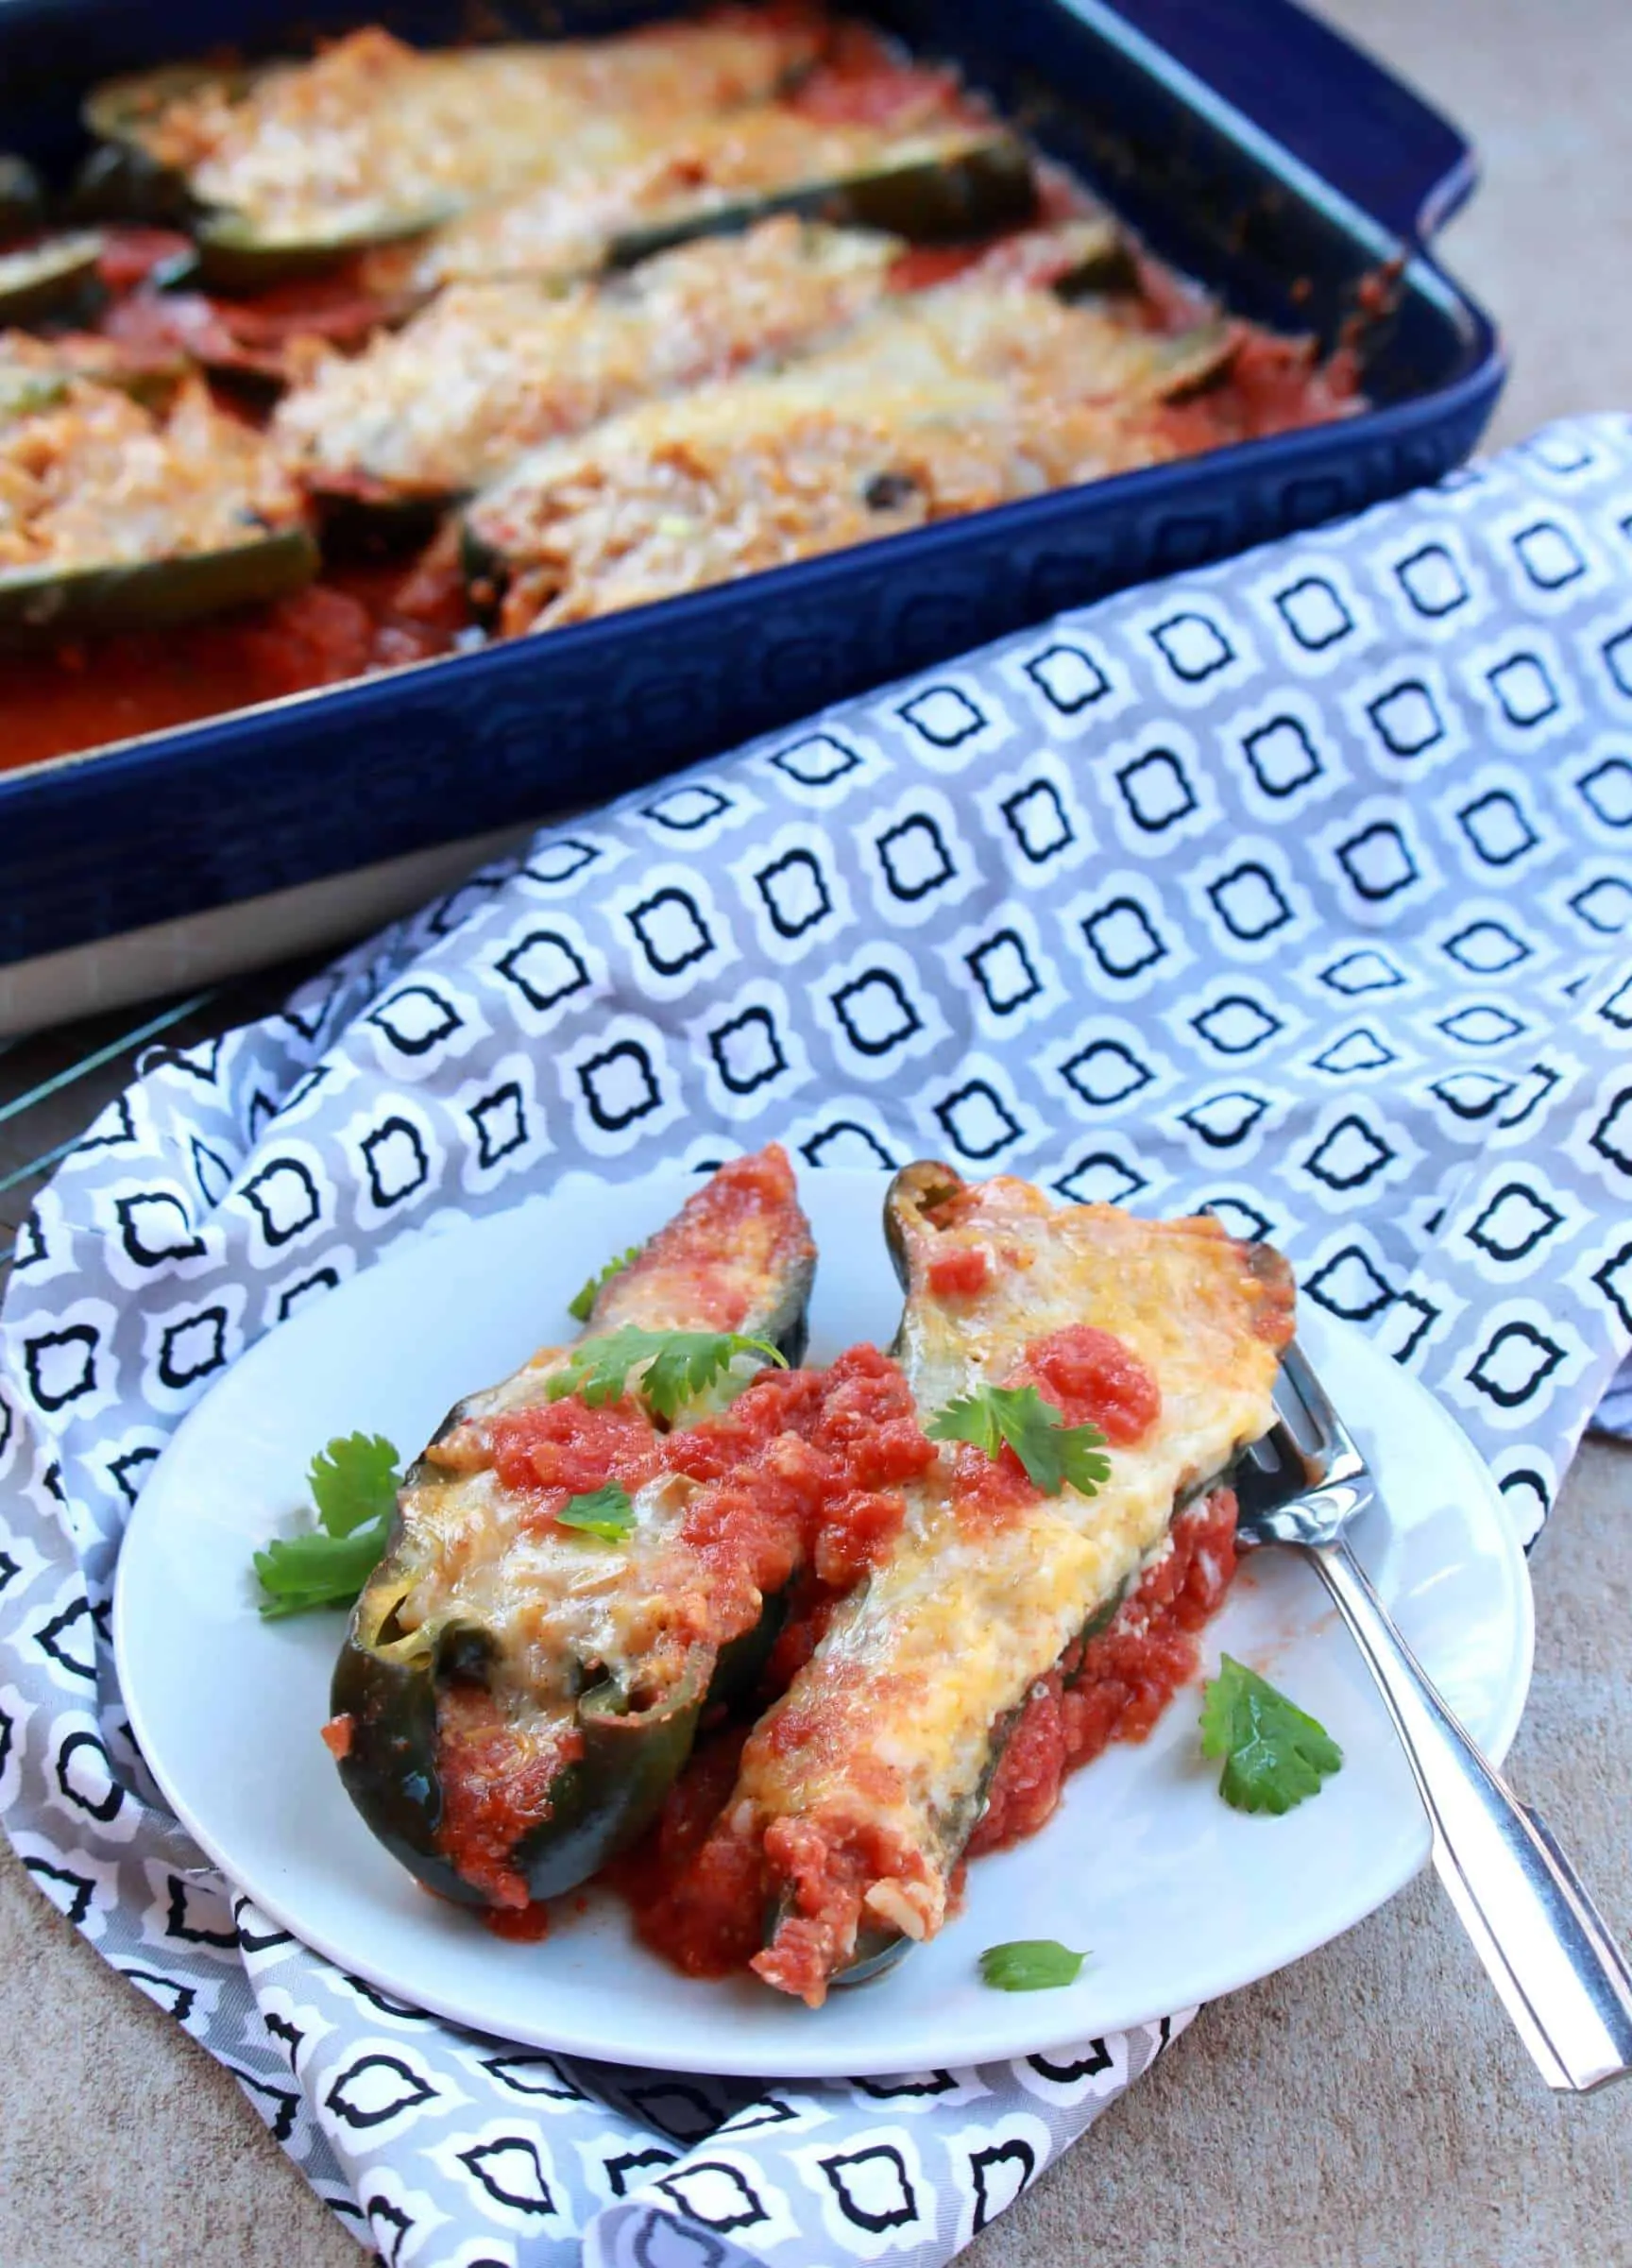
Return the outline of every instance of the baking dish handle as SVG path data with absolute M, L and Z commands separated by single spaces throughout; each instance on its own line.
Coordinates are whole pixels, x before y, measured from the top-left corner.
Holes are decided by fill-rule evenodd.
M 1395 236 L 1416 245 L 1434 235 L 1465 201 L 1477 178 L 1473 150 L 1455 127 L 1354 44 L 1288 0 L 1113 0 L 1114 12 L 1214 95 L 1221 98 Z

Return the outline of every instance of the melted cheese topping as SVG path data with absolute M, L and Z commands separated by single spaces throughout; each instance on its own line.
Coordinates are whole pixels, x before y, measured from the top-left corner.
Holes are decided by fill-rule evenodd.
M 724 373 L 751 360 L 781 358 L 853 319 L 883 296 L 896 240 L 857 231 L 835 231 L 784 219 L 767 222 L 741 239 L 706 239 L 648 262 L 623 281 L 556 297 L 530 282 L 459 285 L 448 290 L 400 333 L 383 335 L 358 357 L 331 356 L 309 383 L 285 397 L 273 421 L 274 439 L 305 479 L 317 488 L 361 475 L 408 493 L 446 494 L 474 488 L 552 436 L 574 435 L 618 409 Z
M 215 408 L 201 380 L 188 382 L 164 412 L 142 407 L 122 391 L 75 378 L 53 387 L 51 398 L 31 413 L 0 425 L 0 572 L 138 564 L 231 548 L 299 519 L 300 499 L 260 435 Z
M 422 248 L 399 258 L 378 255 L 369 271 L 423 290 L 455 281 L 521 275 L 570 277 L 602 266 L 616 238 L 633 230 L 694 220 L 747 199 L 812 184 L 933 162 L 981 139 L 972 132 L 915 136 L 892 127 L 828 124 L 784 106 L 768 105 L 715 119 L 667 127 L 661 142 L 632 147 L 624 159 L 574 170 L 562 167 L 516 195 L 478 209 L 439 230 Z
M 1101 402 L 1046 401 L 981 376 L 890 381 L 860 358 L 721 384 L 610 418 L 580 442 L 549 446 L 526 458 L 470 511 L 470 531 L 505 564 L 510 579 L 501 618 L 504 633 L 550 629 L 1055 487 L 1164 460 L 1174 452 L 1156 429 Z
M 502 1698 L 570 1700 L 585 1664 L 595 1664 L 628 1684 L 638 1668 L 664 1682 L 706 1622 L 706 1601 L 674 1594 L 669 1582 L 673 1539 L 697 1485 L 683 1475 L 664 1475 L 632 1495 L 635 1526 L 627 1539 L 613 1543 L 549 1524 L 529 1529 L 518 1525 L 517 1501 L 490 1471 L 415 1489 L 410 1516 L 415 1539 L 427 1550 L 426 1572 L 405 1595 L 398 1618 L 404 1630 L 448 1620 L 475 1623 L 496 1643 L 493 1691 Z M 654 1660 L 658 1646 L 672 1647 L 672 1659 Z
M 606 40 L 418 52 L 376 26 L 350 33 L 307 62 L 272 67 L 241 93 L 212 82 L 169 104 L 142 138 L 158 162 L 185 175 L 197 198 L 243 215 L 270 239 L 341 236 L 417 213 L 430 218 L 543 175 L 595 164 L 622 164 L 673 134 L 675 123 L 764 98 L 818 47 L 811 26 L 742 15 L 705 23 L 653 26 Z
M 1024 258 L 876 308 L 827 345 L 812 345 L 790 372 L 732 380 L 609 418 L 576 445 L 548 446 L 526 457 L 470 513 L 470 527 L 511 574 L 501 623 L 507 634 L 579 621 L 960 514 L 1167 459 L 1177 452 L 1153 413 L 1158 403 L 1218 369 L 1238 343 L 1232 325 L 1213 324 L 1176 339 L 1149 333 L 1110 306 L 1064 305 L 1040 279 L 1067 257 L 1079 225 L 1056 234 L 1038 230 Z
M 1002 379 L 1028 392 L 1063 401 L 1113 401 L 1129 405 L 1158 401 L 1199 383 L 1216 370 L 1234 349 L 1234 328 L 1220 321 L 1174 338 L 1142 328 L 1113 305 L 1068 304 L 1020 277 L 1005 289 L 992 275 L 980 274 L 922 294 L 838 344 L 815 367 L 842 383 L 928 384 L 967 375 Z
M 1291 1335 L 1289 1277 L 1253 1268 L 1247 1251 L 1208 1220 L 1148 1223 L 1107 1207 L 1054 1208 L 1027 1184 L 995 1180 L 943 1232 L 919 1221 L 910 1236 L 912 1278 L 901 1355 L 921 1410 L 928 1414 L 982 1380 L 999 1384 L 1017 1367 L 1028 1341 L 1086 1321 L 1122 1339 L 1159 1381 L 1162 1415 L 1140 1441 L 1112 1451 L 1110 1480 L 1090 1499 L 1068 1488 L 994 1523 L 960 1522 L 944 1451 L 936 1475 L 910 1494 L 908 1522 L 892 1559 L 839 1611 L 810 1662 L 748 1743 L 731 1816 L 759 1823 L 797 1818 L 876 1825 L 923 1857 L 923 1871 L 875 1881 L 864 1901 L 874 1918 L 921 1936 L 944 1918 L 948 1870 L 972 1826 L 997 1722 L 1052 1665 L 1094 1613 L 1162 1549 L 1177 1501 L 1268 1427 L 1279 1346 Z M 985 1294 L 941 1303 L 923 1288 L 930 1253 L 959 1242 L 978 1245 L 994 1263 Z
M 406 1565 L 415 1570 L 396 1607 L 396 1621 L 405 1634 L 471 1621 L 496 1641 L 494 1691 L 535 1701 L 570 1701 L 585 1665 L 595 1663 L 627 1681 L 637 1668 L 661 1679 L 707 1623 L 708 1598 L 676 1586 L 674 1538 L 698 1485 L 682 1475 L 661 1475 L 632 1493 L 635 1527 L 616 1544 L 535 1519 L 532 1499 L 506 1489 L 487 1464 L 480 1435 L 484 1419 L 543 1404 L 570 1350 L 547 1346 L 506 1380 L 466 1400 L 413 1474 L 401 1499 Z M 583 1337 L 595 1338 L 629 1325 L 654 1330 L 732 1330 L 761 1337 L 784 1328 L 807 1289 L 815 1251 L 786 1155 L 774 1145 L 722 1167 L 598 1294 Z M 721 1407 L 758 1366 L 744 1356 L 685 1413 L 692 1424 Z M 695 1555 L 680 1555 L 694 1582 L 701 1579 Z

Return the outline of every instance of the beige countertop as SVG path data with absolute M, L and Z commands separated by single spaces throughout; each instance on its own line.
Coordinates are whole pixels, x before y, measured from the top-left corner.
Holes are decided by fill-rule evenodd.
M 1074 2268 L 1093 2257 L 1132 2268 L 1606 2268 L 1632 2262 L 1632 2088 L 1559 2103 L 1537 2082 L 1435 1884 L 1424 1880 L 1325 1952 L 1204 2013 L 1161 2065 L 965 2256 L 974 2268 Z M 229 2075 L 119 1979 L 41 1898 L 0 1840 L 0 2026 L 7 2064 L 0 2117 L 0 2264 L 21 2268 L 348 2268 L 360 2255 L 272 2141 Z M 1485 183 L 1443 241 L 1446 262 L 1504 323 L 1516 363 L 1491 437 L 1498 446 L 1567 411 L 1632 407 L 1632 4 L 1627 0 L 1327 0 L 1325 12 L 1420 86 L 1469 129 L 1484 155 Z M 1513 1777 L 1573 1852 L 1614 1925 L 1632 1937 L 1632 1840 L 1626 1835 L 1632 1749 L 1632 1451 L 1589 1444 L 1534 1555 L 1538 1621 L 1535 1690 L 1512 1759 Z

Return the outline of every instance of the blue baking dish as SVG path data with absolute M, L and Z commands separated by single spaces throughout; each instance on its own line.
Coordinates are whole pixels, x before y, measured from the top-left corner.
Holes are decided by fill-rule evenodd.
M 619 615 L 0 775 L 0 978 L 40 959 L 416 855 L 607 795 L 846 695 L 1112 589 L 1358 508 L 1447 471 L 1477 441 L 1503 382 L 1503 354 L 1491 322 L 1436 267 L 1422 247 L 1472 185 L 1472 156 L 1457 130 L 1361 53 L 1285 0 L 865 0 L 861 9 L 923 54 L 952 58 L 1048 151 L 1077 168 L 1169 260 L 1247 315 L 1334 339 L 1384 271 L 1397 279 L 1389 311 L 1365 326 L 1365 383 L 1372 406 L 1353 418 L 1041 497 Z M 0 9 L 0 148 L 16 148 L 60 175 L 81 154 L 77 97 L 107 74 L 222 45 L 272 50 L 292 20 L 289 1 L 8 0 Z M 422 42 L 458 36 L 458 8 L 350 5 L 301 10 L 300 33 L 378 19 Z M 569 3 L 547 15 L 551 30 L 593 30 L 667 10 Z M 492 21 L 514 35 L 541 23 L 513 7 Z

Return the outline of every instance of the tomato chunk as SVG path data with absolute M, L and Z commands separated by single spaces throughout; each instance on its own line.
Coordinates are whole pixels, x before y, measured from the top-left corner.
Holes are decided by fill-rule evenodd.
M 972 1296 L 984 1288 L 990 1277 L 990 1259 L 984 1249 L 978 1246 L 965 1246 L 937 1254 L 931 1259 L 927 1272 L 928 1289 L 937 1296 Z
M 1160 1416 L 1162 1404 L 1159 1383 L 1127 1343 L 1113 1334 L 1086 1325 L 1073 1325 L 1040 1339 L 1028 1348 L 1024 1368 L 1045 1399 L 1056 1404 L 1067 1425 L 1096 1424 L 1113 1446 L 1129 1446 L 1143 1438 Z

